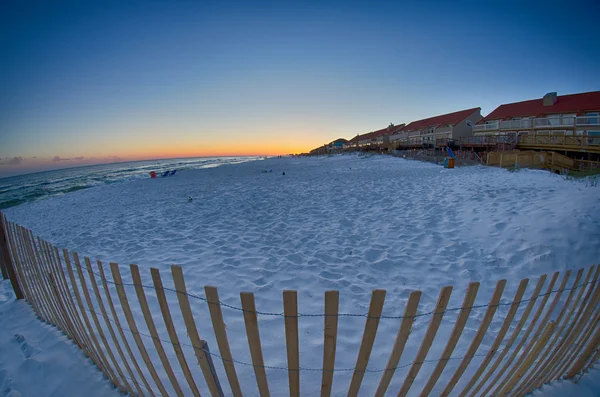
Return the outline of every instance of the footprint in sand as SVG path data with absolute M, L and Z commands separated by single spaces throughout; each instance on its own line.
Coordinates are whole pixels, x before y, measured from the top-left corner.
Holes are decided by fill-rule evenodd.
M 15 341 L 21 345 L 21 352 L 24 358 L 29 358 L 33 356 L 39 352 L 39 349 L 36 348 L 27 343 L 24 336 L 20 334 L 14 334 L 13 338 L 14 338 Z

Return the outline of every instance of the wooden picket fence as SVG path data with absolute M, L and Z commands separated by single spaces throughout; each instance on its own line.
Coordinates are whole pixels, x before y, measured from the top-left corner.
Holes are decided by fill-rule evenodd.
M 0 214 L 4 263 L 16 291 L 20 290 L 39 318 L 57 327 L 74 342 L 121 391 L 134 395 L 199 395 L 204 388 L 213 396 L 242 396 L 244 388 L 250 396 L 258 389 L 260 396 L 270 396 L 257 317 L 263 313 L 256 310 L 254 293 L 240 293 L 241 309 L 252 362 L 240 369 L 232 355 L 217 288 L 205 286 L 205 297 L 219 354 L 212 353 L 200 336 L 196 323 L 208 323 L 208 318 L 194 318 L 189 298 L 196 296 L 187 291 L 182 268 L 171 266 L 173 288 L 166 286 L 158 269 L 150 269 L 153 286 L 143 285 L 141 272 L 135 264 L 130 267 L 131 284 L 123 282 L 121 269 L 116 263 L 110 263 L 111 277 L 106 274 L 100 260 L 93 267 L 90 258 L 80 259 L 77 253 L 62 250 L 34 235 L 30 230 L 8 221 Z M 573 279 L 571 270 L 565 271 L 559 281 L 560 272 L 539 277 L 531 296 L 525 297 L 529 279 L 521 280 L 509 303 L 501 303 L 507 280 L 499 281 L 480 321 L 471 316 L 480 283 L 470 283 L 443 351 L 427 381 L 420 385 L 414 382 L 424 363 L 448 309 L 452 287 L 442 288 L 434 310 L 428 313 L 419 313 L 421 291 L 413 291 L 409 297 L 386 365 L 374 396 L 418 394 L 426 397 L 442 379 L 445 386 L 438 385 L 436 395 L 483 396 L 522 396 L 551 381 L 563 378 L 571 379 L 587 370 L 600 358 L 600 345 L 600 265 L 577 271 Z M 357 397 L 366 372 L 382 314 L 386 290 L 374 290 L 372 294 L 359 349 L 348 389 L 333 390 L 339 314 L 339 291 L 325 291 L 323 321 L 324 333 L 320 396 L 342 393 Z M 283 302 L 289 395 L 302 396 L 299 333 L 298 295 L 296 291 L 283 291 Z M 484 357 L 470 378 L 460 381 L 477 353 L 497 311 L 502 304 L 509 308 L 498 330 L 493 333 L 491 347 L 477 356 Z M 442 376 L 468 321 L 479 323 L 465 354 L 453 372 Z M 398 391 L 388 389 L 406 346 L 419 344 L 419 348 Z M 125 286 L 133 287 L 154 347 L 150 351 L 142 339 Z M 188 341 L 180 341 L 173 317 L 181 314 L 187 335 L 205 383 L 199 384 L 192 375 L 198 371 L 186 358 L 184 351 Z M 410 338 L 415 318 L 427 316 L 429 324 L 421 341 Z M 253 369 L 256 385 L 241 384 L 238 374 Z M 146 292 L 150 287 L 161 312 L 152 314 Z M 158 335 L 156 317 L 163 320 L 169 340 Z M 221 360 L 226 379 L 219 379 L 215 367 Z M 169 302 L 164 291 L 176 291 L 177 302 Z M 164 344 L 172 348 L 177 361 L 169 360 Z M 360 395 L 371 395 L 363 389 Z M 159 371 L 158 360 L 165 372 Z

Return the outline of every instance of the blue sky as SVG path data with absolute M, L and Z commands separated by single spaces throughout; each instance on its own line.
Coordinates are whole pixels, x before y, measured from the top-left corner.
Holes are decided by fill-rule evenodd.
M 350 137 L 387 126 L 391 122 L 400 123 L 477 106 L 486 114 L 502 103 L 537 98 L 552 90 L 562 94 L 600 90 L 600 43 L 597 22 L 600 6 L 593 1 L 491 1 L 461 2 L 207 2 L 30 2 L 4 1 L 0 6 L 0 159 L 0 176 L 48 161 L 56 156 L 101 161 L 117 157 L 129 159 L 215 154 L 278 154 L 306 150 L 340 137 Z M 19 164 L 9 164 L 13 158 L 23 157 Z

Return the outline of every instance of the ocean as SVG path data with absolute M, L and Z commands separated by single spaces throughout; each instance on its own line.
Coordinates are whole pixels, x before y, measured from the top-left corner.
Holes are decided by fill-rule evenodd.
M 262 159 L 265 157 L 201 157 L 197 158 L 171 159 L 127 162 L 77 167 L 22 175 L 4 178 L 0 178 L 0 210 L 20 205 L 27 202 L 41 200 L 46 198 L 96 186 L 115 183 L 137 179 L 150 178 L 150 171 L 156 171 L 158 179 L 167 170 L 179 170 L 209 168 L 225 164 L 233 164 Z

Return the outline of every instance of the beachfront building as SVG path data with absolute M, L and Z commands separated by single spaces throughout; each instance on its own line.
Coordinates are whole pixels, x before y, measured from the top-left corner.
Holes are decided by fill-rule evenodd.
M 395 125 L 391 124 L 387 127 L 379 130 L 357 135 L 346 143 L 343 147 L 348 149 L 352 148 L 375 149 L 387 149 L 390 141 L 389 137 L 403 128 L 406 124 Z
M 330 151 L 334 151 L 341 150 L 343 147 L 348 141 L 348 140 L 343 138 L 339 138 L 333 141 L 328 144 L 328 150 Z
M 585 141 L 600 143 L 600 91 L 558 96 L 556 92 L 547 93 L 543 98 L 501 105 L 477 124 L 474 128 L 474 136 L 480 136 L 503 135 L 512 134 L 565 135 L 586 137 Z
M 405 147 L 426 146 L 430 147 L 441 146 L 445 146 L 452 141 L 457 141 L 462 137 L 466 137 L 472 135 L 474 125 L 482 119 L 481 112 L 481 108 L 478 107 L 451 113 L 411 122 L 403 128 L 390 136 L 390 143 L 396 147 Z

